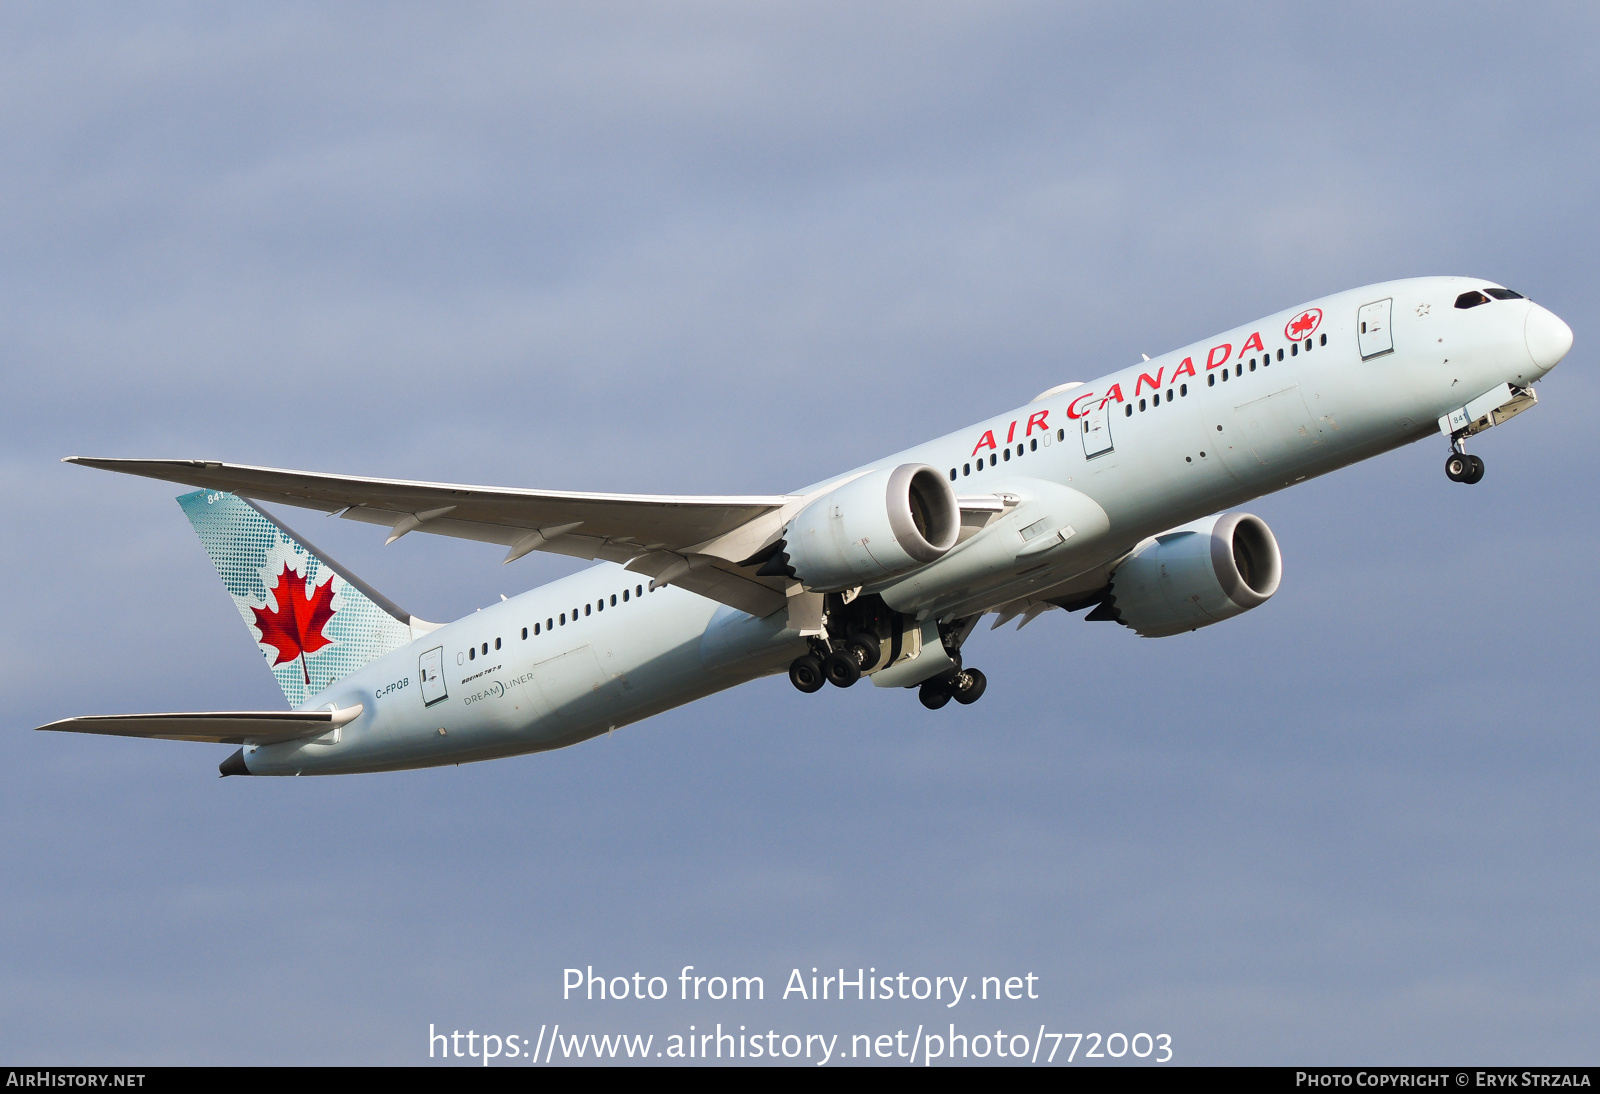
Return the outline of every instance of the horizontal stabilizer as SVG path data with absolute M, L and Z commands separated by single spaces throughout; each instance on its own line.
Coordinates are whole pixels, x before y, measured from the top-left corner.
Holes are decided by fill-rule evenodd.
M 362 712 L 362 705 L 358 705 L 335 711 L 207 712 L 93 716 L 64 719 L 39 727 L 40 731 L 60 731 L 147 738 L 233 744 L 270 744 L 317 736 L 350 722 Z

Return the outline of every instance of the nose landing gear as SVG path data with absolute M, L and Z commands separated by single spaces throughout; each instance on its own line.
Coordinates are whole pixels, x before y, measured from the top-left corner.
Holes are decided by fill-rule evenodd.
M 1471 484 L 1481 481 L 1485 473 L 1485 463 L 1480 457 L 1462 452 L 1452 452 L 1447 460 L 1445 470 L 1450 481 Z

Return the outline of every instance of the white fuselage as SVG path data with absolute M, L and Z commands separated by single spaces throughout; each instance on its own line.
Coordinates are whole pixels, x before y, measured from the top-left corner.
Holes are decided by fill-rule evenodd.
M 1543 359 L 1533 328 L 1549 313 L 1524 299 L 1500 300 L 1464 311 L 1453 306 L 1458 295 L 1487 283 L 1467 278 L 1418 278 L 1338 293 L 1063 391 L 868 465 L 925 463 L 952 473 L 958 496 L 1005 495 L 1008 511 L 933 564 L 872 587 L 890 607 L 913 618 L 971 616 L 1111 564 L 1148 536 L 1439 432 L 1438 419 L 1502 383 L 1527 387 L 1560 359 Z M 808 646 L 780 612 L 763 621 L 672 586 L 658 589 L 617 565 L 603 564 L 486 608 L 382 657 L 312 698 L 303 709 L 363 705 L 359 718 L 320 739 L 245 748 L 247 767 L 256 774 L 318 774 L 456 763 L 561 747 L 777 670 Z M 1046 565 L 975 563 L 992 544 L 1071 505 L 1093 502 L 1110 525 Z M 1392 352 L 1359 328 L 1385 299 Z M 1310 339 L 1289 339 L 1286 324 L 1314 308 L 1322 313 Z M 425 656 L 443 666 L 442 683 L 425 696 L 418 667 Z

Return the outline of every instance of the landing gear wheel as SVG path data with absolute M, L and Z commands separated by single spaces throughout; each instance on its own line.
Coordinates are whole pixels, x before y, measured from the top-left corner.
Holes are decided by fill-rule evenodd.
M 987 684 L 986 677 L 979 669 L 967 669 L 960 672 L 954 680 L 953 697 L 960 704 L 969 705 L 977 701 L 984 693 Z
M 865 632 L 853 632 L 847 636 L 850 643 L 857 648 L 860 655 L 860 664 L 863 670 L 867 670 L 876 666 L 881 656 L 882 650 L 881 644 L 877 638 Z
M 838 687 L 847 688 L 855 684 L 861 677 L 861 663 L 858 659 L 858 649 L 847 647 L 831 652 L 823 661 L 822 668 L 827 681 Z
M 813 655 L 807 654 L 794 659 L 789 668 L 789 677 L 793 685 L 803 693 L 815 693 L 823 687 L 825 682 L 822 663 Z
M 940 679 L 924 682 L 919 689 L 919 700 L 924 707 L 931 710 L 936 710 L 941 708 L 949 702 L 952 696 L 944 681 Z
M 1475 484 L 1483 479 L 1485 472 L 1485 465 L 1483 460 L 1474 454 L 1466 457 L 1470 466 L 1461 481 L 1467 484 Z
M 1447 478 L 1453 482 L 1465 482 L 1472 466 L 1471 460 L 1475 458 L 1462 453 L 1452 453 L 1447 459 L 1445 467 Z

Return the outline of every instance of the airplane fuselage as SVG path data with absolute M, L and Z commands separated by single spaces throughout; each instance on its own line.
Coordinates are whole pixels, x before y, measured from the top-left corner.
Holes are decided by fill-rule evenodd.
M 1048 392 L 1038 400 L 816 485 L 805 494 L 873 468 L 920 462 L 947 472 L 958 495 L 1001 497 L 1004 505 L 939 561 L 864 588 L 907 619 L 969 617 L 1031 594 L 1088 583 L 1140 542 L 1176 526 L 1440 432 L 1440 419 L 1502 383 L 1524 390 L 1555 365 L 1540 343 L 1544 309 L 1518 297 L 1460 309 L 1457 297 L 1487 284 L 1468 278 L 1421 278 L 1375 285 L 1329 296 L 1081 384 Z M 809 645 L 780 611 L 764 621 L 671 585 L 658 587 L 609 562 L 524 593 L 440 628 L 356 671 L 310 699 L 301 709 L 364 707 L 360 717 L 318 739 L 245 747 L 245 763 L 254 774 L 320 774 L 449 764 L 562 747 L 781 669 Z M 1011 557 L 1031 528 L 1062 526 L 1085 532 L 1043 561 Z

